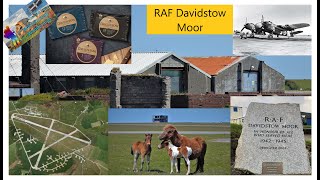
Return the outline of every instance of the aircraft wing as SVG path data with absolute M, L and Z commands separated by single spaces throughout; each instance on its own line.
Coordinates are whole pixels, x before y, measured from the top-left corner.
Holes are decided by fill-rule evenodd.
M 285 28 L 287 27 L 282 25 L 278 25 L 274 27 L 277 29 L 275 30 L 282 31 L 286 31 L 289 29 Z
M 276 26 L 284 30 L 291 31 L 297 29 L 307 27 L 311 25 L 307 23 L 298 23 L 296 24 L 292 24 L 288 25 L 290 24 L 284 25 L 278 25 Z
M 288 25 L 294 29 L 296 29 L 310 26 L 310 24 L 306 23 L 300 23 L 296 24 Z

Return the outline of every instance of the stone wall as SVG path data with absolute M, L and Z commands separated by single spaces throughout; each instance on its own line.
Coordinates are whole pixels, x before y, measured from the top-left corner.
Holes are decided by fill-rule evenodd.
M 120 70 L 118 68 L 114 68 L 110 74 L 110 107 L 113 108 L 170 108 L 171 91 L 170 84 L 170 78 L 156 75 L 122 75 Z
M 260 93 L 256 92 L 233 92 L 225 94 L 216 94 L 212 93 L 202 94 L 188 94 L 172 95 L 171 98 L 171 108 L 222 108 L 230 106 L 230 97 L 233 96 L 287 96 L 311 96 L 311 92 L 292 93 L 279 91 L 281 92 L 264 92 Z

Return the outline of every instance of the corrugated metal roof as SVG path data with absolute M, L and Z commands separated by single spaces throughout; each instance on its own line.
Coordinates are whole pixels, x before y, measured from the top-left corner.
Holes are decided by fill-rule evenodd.
M 40 55 L 40 76 L 109 76 L 111 70 L 115 67 L 119 67 L 123 74 L 138 74 L 144 71 L 152 66 L 156 63 L 161 61 L 171 55 L 173 55 L 172 53 L 164 52 L 155 52 L 153 53 L 132 53 L 132 64 L 45 64 L 45 55 Z M 22 66 L 21 68 L 22 56 L 20 55 L 9 55 L 9 76 L 21 76 Z

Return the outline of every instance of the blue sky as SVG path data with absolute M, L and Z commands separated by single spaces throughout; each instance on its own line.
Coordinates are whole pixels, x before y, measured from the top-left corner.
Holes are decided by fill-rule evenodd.
M 109 123 L 152 123 L 152 119 L 153 115 L 168 115 L 168 122 L 173 123 L 191 122 L 196 123 L 207 123 L 230 122 L 230 113 L 229 108 L 203 108 L 199 109 L 195 108 L 181 108 L 177 109 L 173 108 L 169 109 L 161 108 L 158 109 L 148 108 L 133 109 L 129 108 L 124 108 L 120 109 L 109 109 L 109 115 L 108 119 Z
M 278 71 L 284 75 L 286 79 L 311 79 L 311 56 L 255 56 L 260 60 L 265 61 L 265 63 L 274 69 Z

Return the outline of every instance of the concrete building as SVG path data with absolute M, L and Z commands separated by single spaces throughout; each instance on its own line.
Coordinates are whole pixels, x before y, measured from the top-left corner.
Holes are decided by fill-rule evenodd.
M 283 75 L 267 65 L 262 61 L 250 56 L 246 57 L 217 57 L 195 58 L 185 58 L 185 59 L 211 76 L 211 91 L 217 94 L 224 94 L 230 92 L 268 92 L 273 93 L 284 92 L 285 78 Z
M 230 107 L 230 123 L 238 124 L 242 124 L 244 119 L 243 112 L 243 111 L 242 107 L 239 107 L 234 106 Z
M 268 92 L 272 93 L 279 92 L 284 92 L 285 79 L 283 75 L 270 67 L 263 62 L 253 57 L 217 57 L 195 58 L 181 58 L 172 53 L 162 52 L 156 52 L 152 53 L 132 53 L 132 64 L 46 64 L 44 55 L 40 56 L 40 86 L 41 92 L 60 91 L 74 89 L 82 89 L 92 87 L 105 88 L 109 87 L 109 78 L 111 69 L 115 67 L 119 67 L 123 75 L 136 74 L 155 74 L 163 76 L 169 76 L 171 79 L 171 93 L 174 94 L 180 93 L 199 94 L 212 92 L 218 94 L 224 94 L 230 92 Z M 9 75 L 12 82 L 18 82 L 21 78 L 21 56 L 17 56 L 11 55 Z

